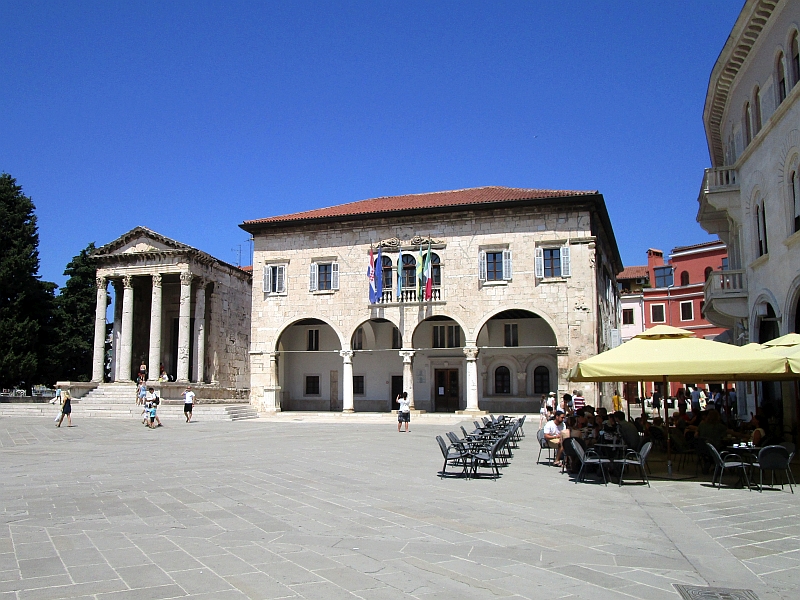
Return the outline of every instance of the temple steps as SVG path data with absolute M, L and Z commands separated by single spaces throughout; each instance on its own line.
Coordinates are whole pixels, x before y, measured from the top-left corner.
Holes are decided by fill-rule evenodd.
M 73 403 L 73 409 L 72 414 L 75 419 L 92 418 L 140 419 L 142 411 L 142 406 L 137 406 L 129 399 L 126 406 L 119 403 L 100 404 L 96 403 Z M 228 405 L 222 404 L 195 405 L 193 409 L 193 421 L 235 421 L 258 418 L 258 413 L 251 405 L 241 403 Z M 46 417 L 52 419 L 59 413 L 59 406 L 46 403 L 2 403 L 0 407 L 0 417 Z M 167 422 L 184 421 L 183 405 L 162 405 L 158 408 L 158 414 L 162 421 Z

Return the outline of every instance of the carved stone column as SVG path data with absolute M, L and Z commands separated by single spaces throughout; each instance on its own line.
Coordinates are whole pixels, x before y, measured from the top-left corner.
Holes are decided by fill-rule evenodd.
M 127 274 L 123 279 L 123 296 L 122 311 L 121 338 L 119 358 L 119 381 L 126 382 L 131 381 L 131 368 L 133 336 L 133 314 L 134 292 L 132 282 L 133 277 Z
M 149 347 L 149 354 L 148 373 L 150 380 L 156 380 L 160 375 L 161 352 L 162 316 L 162 278 L 161 274 L 152 275 L 151 313 L 150 318 Z
M 339 353 L 343 360 L 343 412 L 354 412 L 353 374 L 353 369 L 352 360 L 354 353 L 352 350 L 343 350 Z
M 196 289 L 195 312 L 195 343 L 194 364 L 195 381 L 202 384 L 205 380 L 205 374 L 204 370 L 205 362 L 205 316 L 206 294 L 206 282 L 201 279 Z
M 193 275 L 189 272 L 182 272 L 180 275 L 180 293 L 179 314 L 178 349 L 177 380 L 181 382 L 188 382 L 189 378 L 189 361 L 190 345 L 191 315 L 191 288 Z
M 466 412 L 479 412 L 478 391 L 478 379 L 477 360 L 479 349 L 473 346 L 468 346 L 463 348 L 467 363 L 466 370 L 467 391 L 466 392 Z
M 403 360 L 403 391 L 408 392 L 409 408 L 415 411 L 414 392 L 413 363 L 413 357 L 416 351 L 404 349 L 398 352 Z
M 266 353 L 268 360 L 267 378 L 268 384 L 264 389 L 264 410 L 267 412 L 281 412 L 279 396 L 281 388 L 278 384 L 278 352 L 270 352 Z
M 96 301 L 95 328 L 93 352 L 92 382 L 102 383 L 104 379 L 105 347 L 106 327 L 107 291 L 106 292 L 107 280 L 105 277 L 96 277 L 96 284 L 97 288 Z
M 121 280 L 113 280 L 112 283 L 114 290 L 114 305 L 113 316 L 112 339 L 112 354 L 111 377 L 112 381 L 119 381 L 120 358 L 121 333 L 122 315 L 122 301 L 123 297 Z

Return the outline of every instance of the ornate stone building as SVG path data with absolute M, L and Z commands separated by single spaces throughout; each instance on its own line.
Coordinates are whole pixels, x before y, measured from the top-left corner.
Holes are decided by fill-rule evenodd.
M 697 218 L 703 229 L 718 235 L 728 245 L 729 269 L 713 272 L 705 287 L 705 316 L 718 326 L 733 329 L 736 343 L 764 342 L 790 332 L 800 332 L 800 101 L 800 3 L 786 0 L 747 0 L 711 73 L 703 115 L 711 163 L 704 173 Z M 792 386 L 768 383 L 739 386 L 739 398 L 746 396 L 748 404 L 738 403 L 743 416 L 754 410 L 756 400 L 767 415 L 773 428 L 789 432 L 797 428 L 797 406 Z
M 249 386 L 249 367 L 248 354 L 250 329 L 251 273 L 222 262 L 201 251 L 163 236 L 143 227 L 137 227 L 114 241 L 97 249 L 93 255 L 99 262 L 97 273 L 98 290 L 96 314 L 93 380 L 97 384 L 104 382 L 105 362 L 107 288 L 110 282 L 115 291 L 110 382 L 128 382 L 135 378 L 142 361 L 149 367 L 148 380 L 156 380 L 161 364 L 172 380 L 182 384 L 196 381 L 205 396 L 222 398 L 239 396 Z
M 389 411 L 398 392 L 409 391 L 415 408 L 430 411 L 483 410 L 513 412 L 537 410 L 542 393 L 572 389 L 565 376 L 576 362 L 608 348 L 619 320 L 616 275 L 623 267 L 601 193 L 487 187 L 375 199 L 299 213 L 248 221 L 240 226 L 254 237 L 252 324 L 250 354 L 251 402 L 266 410 Z M 372 249 L 383 282 L 370 300 L 367 270 Z M 600 388 L 590 384 L 584 389 L 588 400 L 597 402 Z

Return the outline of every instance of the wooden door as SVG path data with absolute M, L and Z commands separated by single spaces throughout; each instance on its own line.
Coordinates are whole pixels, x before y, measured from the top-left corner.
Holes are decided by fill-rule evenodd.
M 399 405 L 396 400 L 399 394 L 400 394 L 404 391 L 403 386 L 403 376 L 402 375 L 398 376 L 391 376 L 391 410 L 399 410 Z
M 437 369 L 434 374 L 435 384 L 435 412 L 448 412 L 455 413 L 459 408 L 459 369 Z

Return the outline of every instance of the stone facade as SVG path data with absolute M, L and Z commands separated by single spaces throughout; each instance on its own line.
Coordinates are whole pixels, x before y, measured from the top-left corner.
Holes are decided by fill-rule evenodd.
M 96 250 L 93 256 L 98 259 L 97 280 L 98 288 L 93 379 L 97 384 L 104 381 L 105 360 L 107 285 L 114 285 L 115 299 L 112 338 L 111 381 L 123 382 L 135 379 L 142 361 L 148 366 L 148 381 L 156 381 L 162 364 L 173 382 L 200 384 L 199 396 L 229 398 L 240 396 L 249 384 L 249 362 L 251 286 L 251 273 L 220 261 L 202 252 L 142 227 L 138 227 L 114 241 Z
M 318 213 L 246 222 L 241 227 L 254 236 L 253 290 L 251 348 L 251 402 L 267 410 L 391 410 L 396 392 L 406 389 L 418 410 L 519 412 L 537 410 L 542 392 L 572 389 L 565 376 L 574 364 L 611 346 L 611 330 L 618 327 L 618 297 L 615 277 L 622 267 L 602 196 L 596 193 L 562 193 L 557 197 L 528 201 L 523 192 L 515 203 L 492 201 L 492 192 L 510 188 L 485 188 L 487 198 L 478 205 L 431 207 L 425 212 L 402 209 L 404 202 L 419 202 L 417 197 L 396 197 L 400 210 L 388 215 L 375 211 L 355 215 Z M 400 254 L 421 264 L 429 241 L 434 262 L 432 300 L 419 300 L 418 278 L 410 265 L 408 284 L 397 295 L 397 265 Z M 388 278 L 378 302 L 369 303 L 367 271 L 370 249 L 381 250 Z M 544 251 L 561 258 L 561 274 L 544 273 Z M 600 387 L 589 383 L 584 391 L 589 402 L 598 402 Z
M 705 287 L 705 314 L 714 323 L 733 330 L 735 343 L 764 342 L 786 333 L 800 331 L 800 126 L 800 53 L 797 46 L 800 29 L 800 3 L 787 1 L 747 0 L 711 75 L 703 118 L 713 167 L 705 171 L 699 202 L 698 222 L 710 233 L 716 233 L 728 244 L 729 270 L 714 272 Z M 739 387 L 741 412 L 744 416 L 755 409 L 756 398 L 775 428 L 788 432 L 797 428 L 797 405 L 791 385 L 742 383 Z

